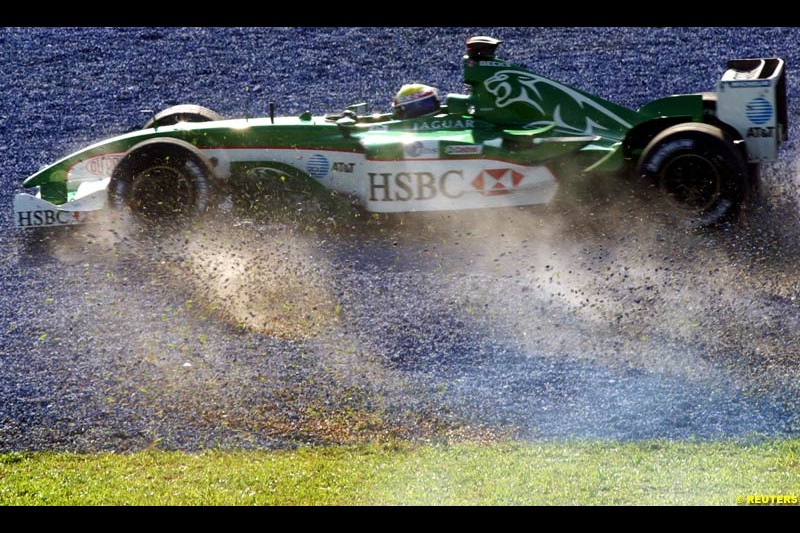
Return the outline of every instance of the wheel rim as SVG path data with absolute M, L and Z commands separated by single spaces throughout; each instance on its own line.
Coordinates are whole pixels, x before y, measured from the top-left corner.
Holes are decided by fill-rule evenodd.
M 134 176 L 129 205 L 133 211 L 149 219 L 155 219 L 174 218 L 189 211 L 195 203 L 195 192 L 192 179 L 189 173 L 184 172 L 182 168 L 173 166 L 160 165 L 145 169 Z
M 672 159 L 663 169 L 660 180 L 660 188 L 669 202 L 682 209 L 697 212 L 704 212 L 713 207 L 719 200 L 721 196 L 721 177 L 718 169 L 709 159 L 697 154 L 682 154 Z

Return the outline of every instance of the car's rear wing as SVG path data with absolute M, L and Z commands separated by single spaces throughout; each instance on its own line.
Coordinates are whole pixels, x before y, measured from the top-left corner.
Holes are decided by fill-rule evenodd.
M 787 139 L 788 131 L 785 71 L 785 61 L 779 58 L 758 58 L 729 60 L 727 69 L 718 83 L 717 94 L 717 118 L 737 129 L 746 143 L 749 161 L 754 163 L 776 161 L 779 145 Z

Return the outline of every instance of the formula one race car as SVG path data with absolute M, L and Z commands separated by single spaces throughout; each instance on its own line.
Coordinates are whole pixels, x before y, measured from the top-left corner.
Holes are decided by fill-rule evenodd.
M 780 144 L 787 139 L 787 120 L 784 60 L 777 58 L 731 60 L 714 93 L 677 95 L 659 99 L 633 111 L 536 74 L 494 56 L 500 41 L 489 37 L 470 37 L 463 65 L 467 94 L 449 94 L 441 102 L 436 92 L 422 86 L 397 96 L 393 113 L 368 115 L 364 103 L 351 106 L 341 113 L 322 116 L 276 117 L 271 103 L 268 117 L 225 120 L 206 108 L 188 105 L 172 107 L 154 116 L 142 129 L 102 141 L 53 163 L 26 179 L 23 186 L 36 189 L 34 194 L 19 193 L 13 202 L 17 227 L 59 226 L 89 222 L 109 206 L 150 220 L 211 210 L 215 197 L 255 189 L 262 191 L 261 207 L 280 200 L 282 189 L 309 196 L 334 196 L 354 199 L 365 211 L 383 213 L 490 208 L 550 203 L 564 179 L 587 179 L 599 172 L 627 172 L 643 183 L 657 188 L 677 215 L 695 225 L 710 226 L 735 216 L 749 195 L 758 163 L 774 161 Z

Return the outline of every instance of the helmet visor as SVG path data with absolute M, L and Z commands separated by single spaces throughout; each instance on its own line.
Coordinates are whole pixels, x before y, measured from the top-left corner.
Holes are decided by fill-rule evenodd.
M 398 118 L 412 118 L 428 114 L 438 110 L 440 106 L 435 94 L 433 94 L 421 99 L 415 100 L 395 106 L 395 116 Z

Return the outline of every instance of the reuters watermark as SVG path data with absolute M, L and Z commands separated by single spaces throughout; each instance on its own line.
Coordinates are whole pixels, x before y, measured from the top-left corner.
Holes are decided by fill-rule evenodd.
M 794 505 L 798 505 L 798 496 L 794 494 L 771 494 L 750 494 L 743 496 L 737 496 L 736 503 L 739 505 L 777 506 Z

